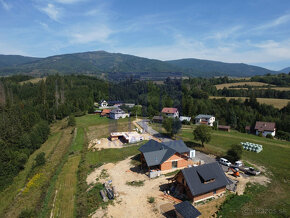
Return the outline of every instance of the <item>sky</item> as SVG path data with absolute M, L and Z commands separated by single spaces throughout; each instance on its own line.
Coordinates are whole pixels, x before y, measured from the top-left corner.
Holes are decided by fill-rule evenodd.
M 103 50 L 110 52 L 125 53 L 154 59 L 167 60 L 186 58 L 195 58 L 227 62 L 252 64 L 274 70 L 278 70 L 290 66 L 290 0 L 284 0 L 157 0 L 39 0 L 0 0 L 0 54 L 14 54 L 38 57 L 44 57 L 61 54 L 80 52 Z

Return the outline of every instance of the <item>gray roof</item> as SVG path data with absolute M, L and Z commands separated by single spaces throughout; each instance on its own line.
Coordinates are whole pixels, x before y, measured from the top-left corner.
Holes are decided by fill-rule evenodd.
M 206 193 L 226 186 L 230 184 L 229 180 L 228 179 L 225 175 L 221 167 L 218 162 L 211 162 L 213 163 L 204 164 L 196 167 L 186 168 L 181 171 L 183 174 L 187 184 L 193 196 L 194 196 Z M 214 179 L 214 181 L 205 184 L 204 181 L 208 181 Z
M 212 117 L 213 117 L 215 116 L 209 115 L 200 114 L 194 118 L 196 119 L 200 119 L 204 118 L 209 119 Z
M 171 140 L 173 141 L 163 142 L 163 144 L 172 149 L 178 152 L 178 153 L 182 153 L 189 152 L 190 150 L 185 144 L 182 140 L 173 140 L 175 141 Z
M 117 108 L 117 109 L 110 110 L 112 111 L 109 113 L 121 114 L 126 113 L 121 109 Z
M 143 153 L 145 159 L 148 166 L 153 166 L 161 164 L 171 157 L 173 155 L 176 153 L 180 153 L 180 154 L 191 151 L 190 150 L 190 149 L 186 147 L 186 146 L 182 140 L 171 141 L 169 142 L 164 142 L 160 143 L 156 141 L 151 139 L 145 144 L 139 148 L 139 151 Z
M 200 211 L 197 210 L 191 203 L 187 201 L 184 201 L 178 204 L 174 205 L 176 211 L 180 214 L 185 218 L 195 218 L 201 215 Z
M 147 166 L 155 166 L 160 164 L 167 160 L 169 158 L 176 153 L 174 150 L 170 149 L 164 149 L 156 151 L 155 151 L 143 153 L 144 155 L 145 161 L 146 159 Z

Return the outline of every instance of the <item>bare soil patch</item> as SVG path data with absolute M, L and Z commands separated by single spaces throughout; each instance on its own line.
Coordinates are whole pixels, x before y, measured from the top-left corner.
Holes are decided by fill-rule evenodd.
M 163 193 L 159 190 L 159 186 L 167 183 L 166 177 L 162 176 L 158 178 L 149 180 L 149 177 L 144 174 L 137 171 L 133 165 L 131 165 L 131 157 L 116 164 L 107 164 L 97 169 L 88 176 L 87 180 L 88 184 L 96 181 L 96 178 L 101 174 L 102 169 L 106 169 L 110 177 L 105 180 L 112 180 L 113 187 L 114 185 L 119 194 L 119 195 L 114 202 L 114 205 L 110 205 L 105 209 L 100 209 L 95 212 L 91 217 L 101 217 L 103 216 L 112 217 L 164 217 L 160 212 L 160 205 L 163 205 L 165 203 L 171 203 L 168 199 L 163 199 L 159 196 Z M 135 181 L 139 181 L 144 179 L 144 185 L 139 187 L 132 186 L 125 184 L 128 182 Z M 154 203 L 149 203 L 148 200 L 149 197 L 154 197 L 155 200 Z

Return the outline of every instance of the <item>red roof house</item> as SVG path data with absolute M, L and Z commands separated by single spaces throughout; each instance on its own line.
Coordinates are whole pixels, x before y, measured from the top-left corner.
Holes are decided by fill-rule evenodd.
M 273 122 L 265 122 L 257 121 L 255 127 L 256 135 L 257 135 L 261 132 L 263 136 L 267 136 L 268 134 L 272 134 L 270 135 L 275 136 L 276 130 L 276 124 Z
M 179 113 L 177 108 L 168 108 L 166 107 L 162 109 L 161 113 L 167 116 L 167 117 L 171 117 L 174 118 L 179 117 Z

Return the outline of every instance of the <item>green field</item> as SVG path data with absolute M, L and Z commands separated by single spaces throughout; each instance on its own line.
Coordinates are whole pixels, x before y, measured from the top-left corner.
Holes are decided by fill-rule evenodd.
M 212 136 L 212 140 L 203 147 L 194 147 L 195 149 L 220 156 L 224 155 L 231 145 L 246 141 L 263 145 L 263 152 L 258 153 L 247 151 L 243 151 L 242 160 L 262 166 L 266 168 L 266 175 L 271 178 L 271 184 L 262 192 L 257 193 L 250 202 L 241 209 L 248 209 L 253 211 L 257 208 L 268 209 L 270 208 L 276 213 L 282 212 L 275 215 L 290 214 L 289 207 L 290 209 L 290 188 L 289 184 L 290 180 L 290 142 L 264 138 L 253 135 L 242 133 L 235 131 L 229 132 L 217 131 L 213 131 Z M 187 144 L 193 144 L 189 142 L 200 143 L 195 141 L 192 133 L 194 126 L 187 128 L 182 130 L 178 137 L 182 138 Z

